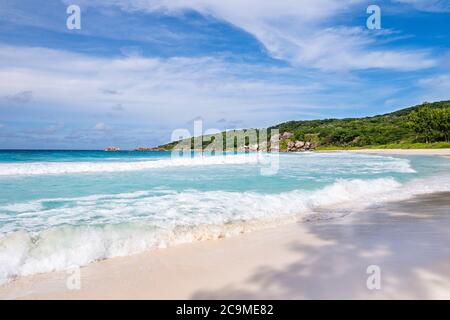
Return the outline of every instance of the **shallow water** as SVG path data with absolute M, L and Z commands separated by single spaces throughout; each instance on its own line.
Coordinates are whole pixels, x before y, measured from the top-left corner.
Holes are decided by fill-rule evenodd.
M 17 276 L 62 269 L 76 265 L 85 265 L 96 260 L 131 254 L 178 243 L 225 236 L 241 232 L 246 222 L 264 221 L 264 225 L 281 223 L 290 219 L 317 219 L 338 217 L 366 207 L 379 205 L 385 202 L 410 198 L 416 195 L 450 190 L 450 159 L 442 157 L 418 156 L 385 156 L 337 153 L 330 154 L 314 153 L 270 155 L 244 154 L 174 159 L 169 152 L 125 152 L 111 153 L 99 151 L 0 151 L 0 283 Z M 271 175 L 262 175 L 270 164 L 278 169 Z

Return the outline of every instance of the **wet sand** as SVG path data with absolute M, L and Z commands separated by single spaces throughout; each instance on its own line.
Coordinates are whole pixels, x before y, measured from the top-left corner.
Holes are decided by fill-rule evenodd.
M 69 290 L 66 285 L 70 273 L 60 272 L 24 277 L 0 287 L 0 297 L 4 299 L 167 299 L 327 299 L 333 298 L 356 299 L 450 299 L 450 193 L 439 193 L 420 197 L 353 214 L 337 219 L 292 224 L 254 232 L 231 238 L 187 244 L 132 256 L 101 261 L 81 269 L 81 290 Z M 381 288 L 372 290 L 367 289 L 367 267 L 377 265 L 381 271 Z

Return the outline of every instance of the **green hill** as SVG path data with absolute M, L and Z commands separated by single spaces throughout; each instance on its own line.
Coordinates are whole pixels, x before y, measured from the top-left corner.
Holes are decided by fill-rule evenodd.
M 415 147 L 421 148 L 426 147 L 450 147 L 450 143 L 448 142 L 450 121 L 449 117 L 450 111 L 450 100 L 431 103 L 426 103 L 383 115 L 361 118 L 331 119 L 295 121 L 291 121 L 278 124 L 268 129 L 278 129 L 281 134 L 285 132 L 293 133 L 293 137 L 287 140 L 281 141 L 280 149 L 285 151 L 288 141 L 310 141 L 317 147 L 322 149 L 376 147 L 384 148 L 389 147 L 404 147 L 408 148 Z M 159 147 L 168 150 L 172 149 L 178 142 L 173 142 Z

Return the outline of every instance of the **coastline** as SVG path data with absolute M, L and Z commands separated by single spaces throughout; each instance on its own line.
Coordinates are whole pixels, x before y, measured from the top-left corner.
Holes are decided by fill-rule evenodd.
M 393 155 L 417 155 L 440 156 L 450 156 L 450 149 L 367 149 L 347 150 L 344 149 L 340 150 L 318 150 L 315 152 L 326 153 L 340 153 L 344 152 L 349 153 L 358 153 L 370 154 Z
M 398 202 L 388 203 L 379 208 L 369 209 L 337 219 L 297 223 L 257 231 L 229 238 L 185 244 L 126 257 L 114 258 L 94 263 L 81 269 L 81 290 L 67 290 L 66 285 L 68 272 L 57 272 L 24 277 L 0 287 L 0 298 L 5 299 L 168 299 L 238 298 L 247 299 L 312 299 L 316 298 L 373 299 L 431 299 L 450 298 L 450 250 L 447 245 L 450 240 L 450 235 L 447 231 L 450 226 L 450 193 L 435 193 Z M 369 265 L 379 265 L 382 273 L 381 290 L 368 290 L 366 286 L 367 275 L 366 270 Z

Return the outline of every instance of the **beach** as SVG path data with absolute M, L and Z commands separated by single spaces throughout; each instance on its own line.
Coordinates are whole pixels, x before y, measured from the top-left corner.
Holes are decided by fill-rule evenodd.
M 103 153 L 82 152 L 78 154 L 38 152 L 25 155 L 33 161 L 21 163 L 11 162 L 17 153 L 3 154 L 9 162 L 0 163 L 1 183 L 13 185 L 22 192 L 15 194 L 10 187 L 0 208 L 4 215 L 0 245 L 1 274 L 5 282 L 0 287 L 0 299 L 337 299 L 433 299 L 450 298 L 450 248 L 450 183 L 448 158 L 414 154 L 375 154 L 345 152 L 293 154 L 280 154 L 280 171 L 273 177 L 262 177 L 258 163 L 238 156 L 225 159 L 191 159 L 181 165 L 163 153 L 148 154 L 147 158 L 133 153 L 105 157 Z M 367 282 L 374 268 L 380 271 L 380 288 L 368 288 Z M 32 193 L 28 185 L 38 183 L 41 187 L 38 194 Z M 56 163 L 47 161 L 56 157 L 61 158 Z M 432 155 L 445 155 L 442 149 Z M 60 194 L 52 199 L 47 193 Z
M 357 150 L 351 150 L 321 151 L 322 152 L 343 152 L 354 153 L 369 154 L 392 155 L 417 155 L 440 156 L 450 156 L 450 149 L 361 149 Z
M 342 218 L 293 224 L 271 228 L 220 240 L 198 242 L 121 258 L 115 258 L 95 263 L 81 269 L 81 290 L 68 290 L 66 284 L 69 274 L 64 271 L 21 278 L 0 288 L 0 297 L 5 299 L 219 299 L 450 299 L 450 250 L 448 246 L 450 239 L 450 193 L 438 193 L 386 204 L 381 207 L 352 214 Z M 380 266 L 381 274 L 381 289 L 369 290 L 366 285 L 368 277 L 367 268 L 372 265 Z

